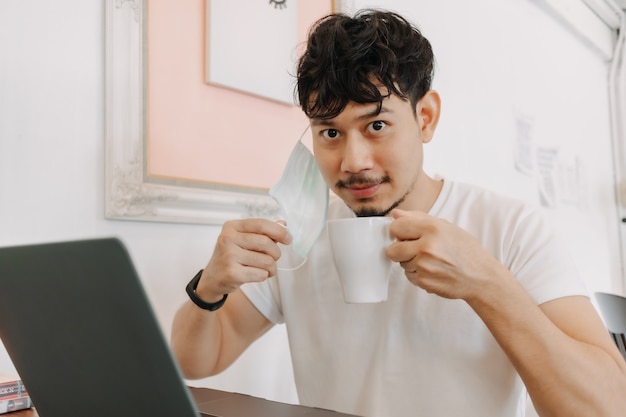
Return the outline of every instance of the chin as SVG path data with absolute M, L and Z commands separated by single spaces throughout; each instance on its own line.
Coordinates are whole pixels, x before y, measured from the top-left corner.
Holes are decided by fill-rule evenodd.
M 390 210 L 386 210 L 379 207 L 370 206 L 366 205 L 355 207 L 351 207 L 352 211 L 354 212 L 357 217 L 364 217 L 383 216 L 387 215 Z
M 393 209 L 397 207 L 403 202 L 404 198 L 403 198 L 390 205 L 377 205 L 364 203 L 352 205 L 348 204 L 357 217 L 362 217 L 387 216 Z

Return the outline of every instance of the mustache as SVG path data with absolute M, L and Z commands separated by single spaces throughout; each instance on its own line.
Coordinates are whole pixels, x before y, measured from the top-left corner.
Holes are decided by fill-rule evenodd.
M 364 188 L 388 182 L 391 182 L 391 178 L 387 175 L 377 178 L 373 178 L 365 176 L 353 175 L 344 180 L 338 180 L 335 185 L 337 189 L 345 188 L 360 187 Z

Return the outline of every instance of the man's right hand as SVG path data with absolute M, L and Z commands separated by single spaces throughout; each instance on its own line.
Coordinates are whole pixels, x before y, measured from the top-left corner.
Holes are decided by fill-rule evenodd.
M 203 301 L 210 303 L 217 302 L 226 294 L 232 293 L 246 282 L 259 282 L 275 275 L 277 271 L 276 262 L 282 254 L 277 243 L 281 243 L 286 245 L 291 243 L 291 237 L 284 226 L 269 219 L 253 219 L 233 220 L 225 222 L 216 243 L 213 254 L 200 279 L 196 292 Z
M 211 258 L 204 270 L 195 292 L 204 302 L 211 303 L 219 301 L 226 294 L 231 294 L 223 307 L 216 311 L 202 310 L 189 300 L 176 313 L 172 326 L 171 342 L 173 351 L 186 378 L 195 379 L 217 374 L 230 366 L 243 351 L 255 340 L 271 328 L 272 323 L 256 309 L 239 288 L 243 283 L 263 281 L 277 273 L 276 262 L 281 254 L 277 243 L 290 244 L 291 239 L 284 225 L 263 219 L 225 221 Z

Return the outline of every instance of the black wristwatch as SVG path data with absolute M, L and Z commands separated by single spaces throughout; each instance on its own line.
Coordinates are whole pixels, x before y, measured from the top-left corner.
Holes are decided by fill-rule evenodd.
M 186 287 L 186 291 L 191 300 L 199 307 L 206 310 L 213 311 L 217 310 L 223 306 L 227 298 L 227 294 L 224 294 L 222 299 L 214 303 L 208 303 L 199 298 L 195 291 L 197 287 L 199 281 L 202 275 L 203 270 L 201 269 L 187 285 Z

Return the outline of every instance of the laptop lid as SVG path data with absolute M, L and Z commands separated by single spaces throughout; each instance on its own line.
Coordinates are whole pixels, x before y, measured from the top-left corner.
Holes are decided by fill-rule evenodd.
M 128 253 L 122 242 L 115 238 L 106 238 L 8 247 L 0 247 L 0 337 L 31 397 L 40 417 L 145 417 L 315 417 L 355 417 L 350 415 L 322 409 L 278 402 L 242 394 L 204 388 L 187 387 L 165 339 Z
M 0 336 L 41 417 L 110 417 L 114 416 L 195 417 L 199 415 L 193 399 L 171 354 L 127 251 L 117 238 L 100 239 L 0 248 Z

